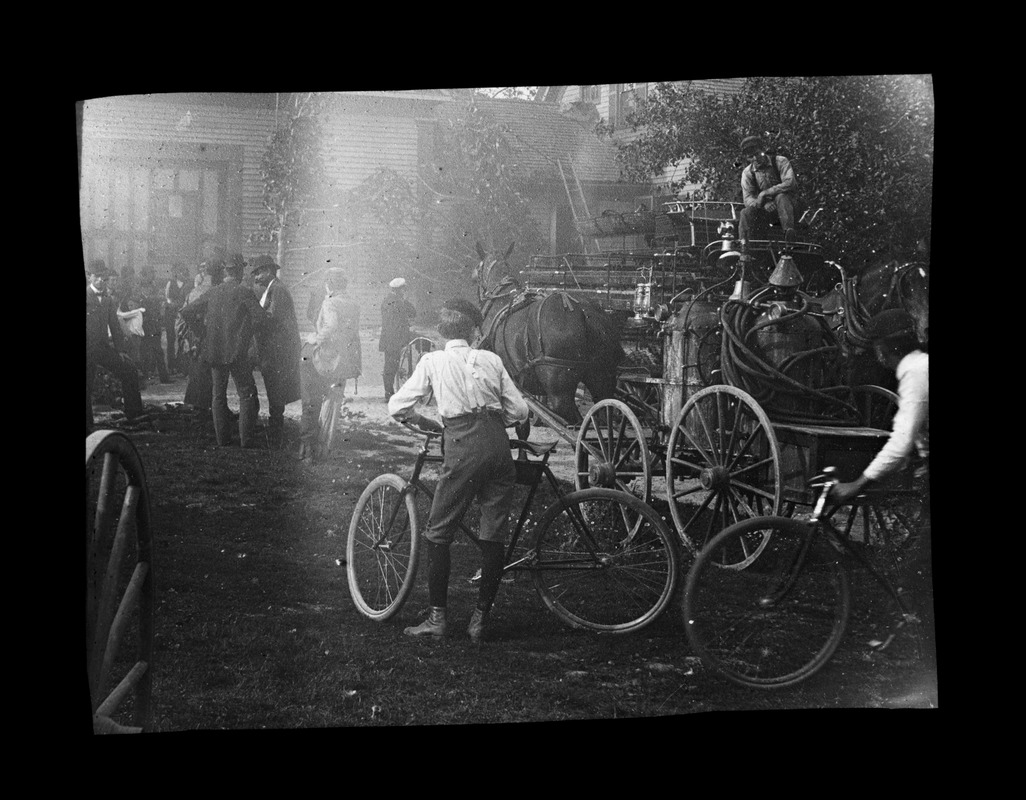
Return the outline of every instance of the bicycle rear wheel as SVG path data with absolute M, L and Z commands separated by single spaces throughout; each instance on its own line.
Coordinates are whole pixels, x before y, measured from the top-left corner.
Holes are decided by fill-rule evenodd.
M 622 491 L 600 488 L 589 488 L 570 493 L 546 510 L 539 522 L 533 543 L 535 558 L 532 571 L 535 587 L 546 606 L 568 625 L 600 632 L 625 633 L 641 629 L 659 616 L 669 603 L 676 589 L 679 568 L 676 538 L 656 511 L 635 496 Z
M 350 524 L 347 545 L 347 575 L 350 592 L 357 609 L 368 618 L 378 621 L 388 620 L 398 612 L 414 587 L 419 546 L 419 523 L 413 491 L 405 491 L 407 482 L 395 474 L 383 474 L 372 480 L 358 499 Z
M 830 659 L 842 639 L 850 611 L 848 573 L 821 535 L 810 536 L 810 524 L 782 517 L 756 517 L 736 523 L 715 536 L 699 554 L 688 573 L 682 610 L 690 646 L 706 665 L 737 684 L 759 688 L 784 687 L 809 678 Z M 762 550 L 744 569 L 725 568 L 723 564 L 736 564 L 737 555 L 761 546 Z

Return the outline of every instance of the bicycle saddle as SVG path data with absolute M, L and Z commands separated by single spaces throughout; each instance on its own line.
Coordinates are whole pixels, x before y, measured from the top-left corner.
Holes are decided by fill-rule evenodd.
M 546 443 L 538 443 L 525 441 L 517 439 L 510 439 L 510 446 L 512 450 L 518 448 L 525 450 L 535 456 L 538 457 L 544 456 L 554 450 L 558 442 L 554 441 Z

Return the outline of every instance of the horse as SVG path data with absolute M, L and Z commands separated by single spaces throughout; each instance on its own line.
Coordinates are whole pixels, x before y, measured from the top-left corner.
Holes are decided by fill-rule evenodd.
M 472 272 L 484 321 L 481 347 L 499 355 L 510 374 L 524 391 L 544 398 L 545 405 L 571 426 L 583 421 L 575 401 L 578 384 L 583 383 L 596 401 L 613 397 L 616 389 L 617 367 L 625 355 L 619 341 L 623 320 L 610 316 L 590 300 L 575 297 L 564 291 L 548 293 L 524 292 L 508 263 L 515 242 L 500 256 L 487 252 L 479 242 L 476 249 L 480 260 Z
M 904 309 L 915 320 L 918 338 L 924 347 L 928 346 L 929 324 L 929 262 L 904 262 L 892 261 L 871 265 L 856 275 L 847 275 L 839 265 L 833 264 L 841 270 L 842 281 L 832 290 L 815 299 L 831 327 L 838 331 L 843 350 L 848 360 L 849 381 L 852 385 L 871 383 L 893 388 L 894 374 L 878 365 L 862 333 L 867 321 L 882 311 L 894 308 Z

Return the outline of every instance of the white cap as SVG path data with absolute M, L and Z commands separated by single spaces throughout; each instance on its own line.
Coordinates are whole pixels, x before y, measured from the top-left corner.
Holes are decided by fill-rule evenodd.
M 389 287 L 393 289 L 402 287 L 406 285 L 405 278 L 399 277 L 394 279 L 389 283 Z

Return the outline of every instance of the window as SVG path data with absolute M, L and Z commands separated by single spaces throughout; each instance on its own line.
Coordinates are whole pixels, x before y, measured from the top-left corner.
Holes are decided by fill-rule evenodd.
M 581 99 L 583 101 L 593 103 L 597 105 L 601 100 L 601 86 L 597 85 L 591 85 L 583 86 L 580 87 Z
M 623 128 L 628 126 L 627 116 L 637 110 L 640 103 L 647 98 L 648 83 L 625 83 L 616 86 L 616 95 L 617 99 L 615 121 L 615 128 Z

